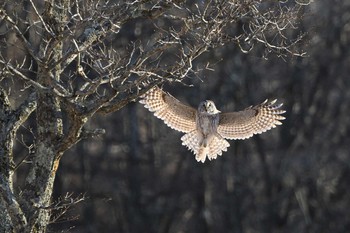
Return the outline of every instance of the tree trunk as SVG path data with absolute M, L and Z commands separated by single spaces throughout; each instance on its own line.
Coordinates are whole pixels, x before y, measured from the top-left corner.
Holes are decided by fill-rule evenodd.
M 35 93 L 29 96 L 28 100 L 21 104 L 19 108 L 15 111 L 12 110 L 6 93 L 0 86 L 0 159 L 1 163 L 0 168 L 0 206 L 2 211 L 0 211 L 0 232 L 22 232 L 27 224 L 27 220 L 24 215 L 15 195 L 13 187 L 13 175 L 15 167 L 13 159 L 13 146 L 17 130 L 26 120 L 31 113 L 36 109 L 36 99 Z
M 56 116 L 60 113 L 60 109 L 57 98 L 47 93 L 39 93 L 38 98 L 37 118 L 38 130 L 38 137 L 36 143 L 36 152 L 33 158 L 31 169 L 26 180 L 25 189 L 23 193 L 24 209 L 26 215 L 29 219 L 30 225 L 35 227 L 36 231 L 41 232 L 45 232 L 47 226 L 50 218 L 48 207 L 50 204 L 50 198 L 52 194 L 53 186 L 56 173 L 62 153 L 57 150 L 56 145 L 62 134 L 62 124 L 61 117 Z
M 61 107 L 59 98 L 51 91 L 43 89 L 44 90 L 38 90 L 37 97 L 38 106 L 36 112 L 37 134 L 35 145 L 35 153 L 32 160 L 33 165 L 31 166 L 25 182 L 25 188 L 21 197 L 24 212 L 28 219 L 29 227 L 25 230 L 28 232 L 45 232 L 50 220 L 50 203 L 54 182 L 60 159 L 63 153 L 57 145 L 58 145 L 63 136 L 63 127 Z M 47 61 L 43 64 L 39 64 L 37 80 L 42 85 L 46 87 L 51 87 L 53 83 L 60 81 L 60 76 L 62 71 L 58 61 L 63 55 L 63 44 L 59 37 L 53 37 L 52 33 L 62 33 L 65 22 L 67 8 L 58 8 L 54 1 L 45 2 L 45 11 L 43 14 L 44 19 L 49 25 L 52 31 L 46 30 L 43 32 L 45 40 L 49 43 L 42 43 L 40 49 L 39 55 L 42 60 Z M 57 64 L 53 70 L 47 70 L 48 64 Z M 62 0 L 62 6 L 66 3 L 70 1 Z M 47 53 L 48 49 L 52 53 Z

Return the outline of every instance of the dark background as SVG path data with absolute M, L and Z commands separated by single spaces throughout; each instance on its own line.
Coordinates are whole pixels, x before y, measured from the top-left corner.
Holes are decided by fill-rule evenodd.
M 279 57 L 274 54 L 266 55 L 264 49 L 257 47 L 245 55 L 235 44 L 209 51 L 193 65 L 200 67 L 210 61 L 213 71 L 206 70 L 190 77 L 184 82 L 193 87 L 176 84 L 165 84 L 164 89 L 180 100 L 196 107 L 201 100 L 212 99 L 221 111 L 239 110 L 262 101 L 276 98 L 284 104 L 286 120 L 276 129 L 244 141 L 230 141 L 230 149 L 217 159 L 204 164 L 196 162 L 193 154 L 180 144 L 181 134 L 169 128 L 138 103 L 132 103 L 114 114 L 94 116 L 87 127 L 107 129 L 103 137 L 82 141 L 68 151 L 64 156 L 57 175 L 53 200 L 70 193 L 74 196 L 85 195 L 86 200 L 72 207 L 65 216 L 52 223 L 51 232 L 69 228 L 71 232 L 204 232 L 250 232 L 348 232 L 350 228 L 350 158 L 349 154 L 350 60 L 350 0 L 321 0 L 313 2 L 305 9 L 302 21 L 298 26 L 306 35 L 299 49 L 308 52 L 304 57 Z M 115 46 L 125 46 L 141 37 L 149 37 L 152 33 L 148 28 L 147 22 L 140 20 L 125 27 L 119 39 L 109 42 Z

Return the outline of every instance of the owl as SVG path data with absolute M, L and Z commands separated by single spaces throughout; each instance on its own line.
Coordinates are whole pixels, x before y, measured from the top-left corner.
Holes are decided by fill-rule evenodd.
M 195 157 L 198 162 L 205 162 L 206 158 L 210 160 L 215 159 L 228 149 L 230 145 L 226 139 L 246 139 L 251 137 L 255 134 L 259 134 L 283 124 L 279 121 L 286 119 L 281 115 L 286 112 L 280 108 L 283 104 L 275 104 L 276 100 L 269 102 L 266 100 L 262 103 L 258 105 L 248 107 L 242 111 L 236 112 L 222 113 L 216 107 L 213 101 L 209 100 L 202 101 L 199 105 L 197 109 L 193 108 L 182 103 L 174 97 L 155 86 L 142 96 L 140 102 L 157 117 L 164 121 L 164 123 L 173 129 L 185 133 L 181 138 L 182 144 L 194 153 Z

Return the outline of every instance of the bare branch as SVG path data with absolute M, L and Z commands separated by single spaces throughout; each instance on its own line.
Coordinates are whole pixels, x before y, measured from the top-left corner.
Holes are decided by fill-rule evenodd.
M 36 6 L 32 0 L 29 0 L 31 4 L 31 5 L 33 8 L 36 15 L 40 20 L 40 21 L 42 24 L 45 30 L 53 36 L 56 34 L 52 31 L 51 27 L 50 29 L 49 27 L 41 15 L 38 11 Z
M 290 2 L 250 0 L 240 1 L 195 1 L 170 0 L 100 1 L 90 0 L 86 1 L 52 0 L 42 3 L 31 0 L 27 3 L 15 1 L 15 12 L 9 12 L 13 9 L 4 7 L 0 9 L 0 17 L 5 33 L 0 43 L 5 44 L 5 48 L 0 52 L 0 82 L 0 99 L 3 100 L 0 111 L 1 125 L 2 161 L 0 182 L 1 200 L 14 223 L 26 227 L 27 232 L 45 232 L 52 211 L 62 211 L 51 219 L 57 221 L 71 205 L 83 199 L 72 200 L 71 194 L 54 204 L 50 202 L 56 172 L 62 155 L 67 150 L 83 139 L 100 136 L 106 132 L 102 129 L 88 129 L 84 126 L 97 113 L 105 114 L 120 110 L 156 85 L 167 83 L 179 83 L 190 86 L 195 79 L 203 80 L 203 70 L 213 70 L 215 64 L 223 60 L 220 53 L 227 47 L 236 47 L 246 54 L 258 48 L 262 56 L 266 53 L 272 53 L 283 58 L 290 55 L 305 55 L 295 47 L 301 41 L 302 36 L 291 37 L 298 28 L 300 9 L 303 4 Z M 12 175 L 21 170 L 16 168 L 12 152 L 16 133 L 33 112 L 37 111 L 31 129 L 30 142 L 20 141 L 27 154 L 19 157 L 26 159 L 30 155 L 29 171 L 21 195 L 14 196 Z M 6 95 L 11 90 L 12 95 Z M 12 100 L 16 104 L 11 106 Z
M 6 14 L 5 10 L 1 9 L 0 10 L 0 18 L 5 20 L 6 22 L 10 23 L 11 26 L 14 30 L 19 36 L 20 40 L 21 39 L 25 46 L 25 48 L 31 56 L 37 63 L 41 63 L 41 61 L 37 55 L 35 53 L 30 42 L 27 40 L 22 31 L 18 26 L 16 22 L 7 14 Z

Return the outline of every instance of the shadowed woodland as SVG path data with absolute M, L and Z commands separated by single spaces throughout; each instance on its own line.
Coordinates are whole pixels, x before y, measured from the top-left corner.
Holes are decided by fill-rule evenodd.
M 29 232 L 156 232 L 160 233 L 189 232 L 215 233 L 326 232 L 338 233 L 350 231 L 350 138 L 349 108 L 350 104 L 350 0 L 298 2 L 290 1 L 203 1 L 120 1 L 82 3 L 61 0 L 62 7 L 69 2 L 73 5 L 56 29 L 50 26 L 55 17 L 43 23 L 53 7 L 47 6 L 51 1 L 6 2 L 1 4 L 0 14 L 1 144 L 0 206 L 2 210 L 1 224 L 5 230 Z M 194 107 L 202 100 L 211 99 L 222 112 L 235 111 L 275 98 L 284 103 L 285 118 L 282 125 L 268 132 L 243 141 L 231 141 L 227 152 L 215 160 L 198 163 L 191 152 L 181 145 L 182 134 L 169 128 L 137 102 L 139 96 L 156 84 L 180 100 Z M 17 115 L 19 124 L 14 124 L 15 132 L 4 127 Z M 48 178 L 36 184 L 30 177 L 44 176 Z M 273 27 L 273 19 L 280 23 L 279 27 Z M 53 182 L 42 190 L 42 184 Z M 51 160 L 43 163 L 46 154 Z

